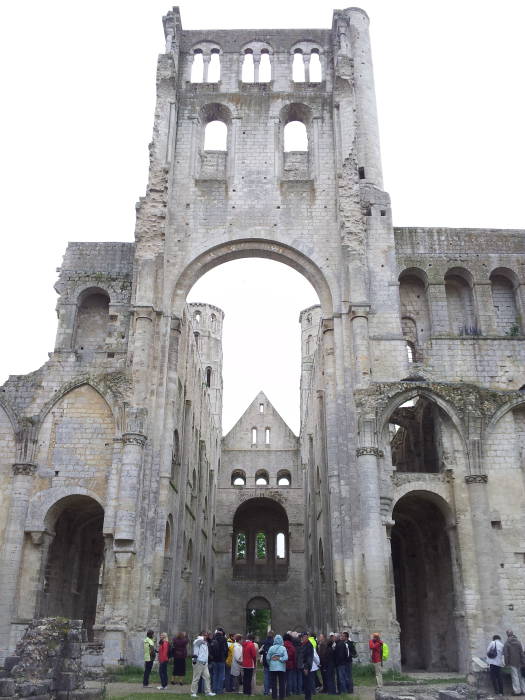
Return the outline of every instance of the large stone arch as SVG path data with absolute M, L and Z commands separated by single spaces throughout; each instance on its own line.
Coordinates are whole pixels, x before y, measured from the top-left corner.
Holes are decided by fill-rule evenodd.
M 88 386 L 98 393 L 103 400 L 107 403 L 108 407 L 111 412 L 116 423 L 120 424 L 123 418 L 122 413 L 122 407 L 120 401 L 120 397 L 114 394 L 103 380 L 99 381 L 96 377 L 90 377 L 82 376 L 77 377 L 58 388 L 50 399 L 44 403 L 37 417 L 37 424 L 41 426 L 47 415 L 65 395 L 78 388 L 84 386 Z
M 27 513 L 25 527 L 25 532 L 43 532 L 51 525 L 54 520 L 54 514 L 59 508 L 59 504 L 66 499 L 81 497 L 90 498 L 104 508 L 105 504 L 102 498 L 92 490 L 78 486 L 61 486 L 59 487 L 53 487 L 36 493 L 30 500 Z
M 255 257 L 268 258 L 288 265 L 302 274 L 312 285 L 317 292 L 324 317 L 328 318 L 332 316 L 334 309 L 334 299 L 337 286 L 335 278 L 327 276 L 311 258 L 305 253 L 288 245 L 269 239 L 241 239 L 243 240 L 228 241 L 213 247 L 205 249 L 196 255 L 180 274 L 174 288 L 172 309 L 175 314 L 181 316 L 188 292 L 198 279 L 208 271 L 219 265 L 229 261 L 249 257 Z

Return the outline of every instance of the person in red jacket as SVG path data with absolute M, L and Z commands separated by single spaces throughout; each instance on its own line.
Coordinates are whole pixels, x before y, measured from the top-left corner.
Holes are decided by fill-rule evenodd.
M 256 665 L 257 653 L 253 640 L 253 635 L 248 634 L 245 640 L 242 644 L 243 653 L 242 656 L 243 682 L 243 693 L 246 695 L 251 695 L 252 687 L 252 678 L 255 666 Z
M 296 652 L 294 643 L 292 641 L 291 635 L 287 633 L 283 636 L 284 644 L 288 654 L 288 658 L 286 662 L 286 696 L 289 696 L 293 694 L 297 694 L 296 681 Z
M 380 634 L 376 632 L 372 636 L 369 642 L 369 647 L 371 651 L 371 661 L 374 665 L 377 687 L 381 688 L 383 686 L 382 673 L 383 642 L 380 637 Z
M 156 689 L 163 690 L 167 689 L 168 683 L 168 674 L 167 670 L 169 655 L 169 643 L 167 633 L 161 633 L 158 649 L 159 673 L 161 685 Z

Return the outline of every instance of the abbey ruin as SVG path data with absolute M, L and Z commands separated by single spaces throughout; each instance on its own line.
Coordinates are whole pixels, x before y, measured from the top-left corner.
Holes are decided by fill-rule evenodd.
M 57 615 L 84 620 L 89 639 L 107 664 L 140 663 L 145 628 L 194 631 L 221 623 L 243 633 L 253 611 L 263 611 L 276 629 L 349 630 L 360 645 L 377 629 L 390 644 L 393 663 L 407 668 L 465 671 L 493 634 L 511 626 L 525 636 L 525 255 L 525 230 L 393 228 L 390 200 L 383 186 L 367 13 L 355 8 L 334 11 L 332 29 L 184 31 L 176 7 L 164 17 L 165 50 L 158 59 L 156 104 L 147 193 L 138 203 L 135 243 L 69 243 L 56 283 L 58 324 L 55 348 L 44 366 L 25 376 L 11 376 L 0 390 L 0 540 L 1 544 L 0 647 L 2 658 L 11 653 L 32 618 Z M 206 271 L 229 260 L 257 256 L 279 261 L 301 272 L 317 291 L 320 305 L 302 311 L 301 431 L 294 435 L 262 392 L 227 435 L 221 435 L 223 311 L 208 303 L 186 304 L 187 292 Z M 305 146 L 292 151 L 285 142 L 290 125 L 303 131 Z M 209 147 L 208 136 L 213 128 L 224 135 L 221 147 Z

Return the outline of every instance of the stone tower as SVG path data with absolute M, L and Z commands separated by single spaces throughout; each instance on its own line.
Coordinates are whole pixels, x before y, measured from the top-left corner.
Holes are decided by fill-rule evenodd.
M 525 393 L 523 323 L 525 304 L 524 231 L 393 228 L 389 197 L 383 188 L 367 14 L 356 7 L 334 12 L 331 29 L 183 31 L 176 7 L 164 17 L 165 49 L 158 59 L 157 94 L 147 193 L 138 203 L 135 243 L 70 243 L 57 282 L 59 320 L 56 347 L 45 366 L 26 376 L 11 376 L 0 392 L 0 536 L 1 540 L 0 643 L 5 657 L 34 616 L 59 615 L 84 619 L 90 641 L 103 643 L 104 662 L 140 661 L 145 628 L 194 631 L 211 624 L 306 626 L 321 630 L 348 628 L 360 645 L 377 629 L 391 643 L 392 663 L 413 668 L 466 670 L 472 654 L 481 654 L 492 631 L 510 626 L 523 636 Z M 208 304 L 185 304 L 188 292 L 200 276 L 217 265 L 243 257 L 269 257 L 299 270 L 316 289 L 320 304 L 302 312 L 301 431 L 294 437 L 262 392 L 226 438 L 221 435 L 222 311 Z M 285 586 L 293 584 L 297 595 L 287 600 Z M 296 146 L 290 146 L 290 131 L 300 135 Z

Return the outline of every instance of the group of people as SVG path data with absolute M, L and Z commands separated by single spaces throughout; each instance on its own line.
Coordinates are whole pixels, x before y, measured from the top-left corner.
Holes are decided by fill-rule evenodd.
M 513 695 L 525 695 L 525 679 L 522 674 L 522 670 L 525 666 L 525 656 L 522 644 L 510 628 L 506 633 L 507 638 L 504 644 L 502 641 L 500 635 L 494 635 L 492 640 L 487 647 L 487 661 L 489 665 L 489 670 L 494 689 L 496 695 L 504 695 L 502 671 L 503 667 L 507 666 L 510 670 L 513 691 Z
M 334 633 L 329 635 L 290 631 L 283 635 L 269 631 L 265 640 L 258 644 L 253 635 L 226 634 L 221 626 L 213 633 L 203 630 L 193 642 L 192 649 L 193 675 L 191 685 L 191 696 L 196 698 L 199 691 L 211 696 L 226 692 L 231 693 L 255 694 L 255 672 L 258 662 L 263 666 L 263 692 L 274 699 L 303 694 L 307 700 L 317 692 L 329 694 L 353 693 L 352 662 L 357 655 L 355 645 L 348 632 Z M 145 666 L 143 685 L 147 688 L 154 659 L 158 652 L 160 690 L 168 688 L 168 661 L 173 658 L 172 684 L 181 683 L 184 676 L 189 641 L 185 634 L 179 633 L 170 644 L 166 634 L 162 633 L 156 650 L 152 631 L 148 631 L 144 644 L 144 656 Z M 378 633 L 370 639 L 371 659 L 375 666 L 378 685 L 382 685 L 382 642 Z

